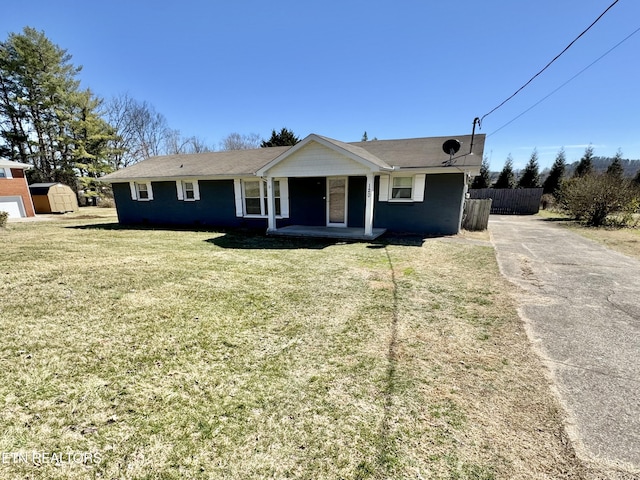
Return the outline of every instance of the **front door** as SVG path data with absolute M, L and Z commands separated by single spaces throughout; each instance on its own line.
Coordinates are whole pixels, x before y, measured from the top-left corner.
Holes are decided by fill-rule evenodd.
M 327 177 L 327 226 L 342 227 L 347 227 L 347 177 Z

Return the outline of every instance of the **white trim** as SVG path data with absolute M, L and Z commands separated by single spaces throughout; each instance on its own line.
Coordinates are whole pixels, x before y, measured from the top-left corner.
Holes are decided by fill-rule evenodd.
M 130 188 L 133 183 L 132 198 L 133 200 L 140 201 L 153 201 L 153 193 L 152 186 L 151 182 L 130 182 Z M 146 185 L 147 198 L 141 198 L 140 193 L 140 185 Z M 134 197 L 135 194 L 135 199 Z
M 389 198 L 389 193 L 390 175 L 382 175 L 380 176 L 378 201 L 383 202 L 387 202 Z
M 326 226 L 331 227 L 347 227 L 348 221 L 348 177 L 326 177 Z M 330 222 L 330 180 L 340 180 L 340 179 L 344 180 L 345 184 L 344 201 L 344 222 Z
M 5 212 L 9 214 L 8 208 L 2 208 L 3 204 L 13 204 L 17 205 L 18 211 L 18 217 L 23 218 L 27 217 L 26 211 L 23 199 L 19 194 L 15 196 L 0 196 L 0 212 Z
M 374 188 L 374 177 L 373 173 L 366 175 L 365 202 L 365 235 L 373 235 L 374 204 L 374 197 L 375 193 Z
M 0 178 L 7 179 L 13 179 L 12 173 L 11 172 L 11 168 L 7 167 L 0 167 L 0 171 L 3 174 Z
M 414 202 L 423 202 L 424 198 L 426 182 L 426 174 L 418 174 L 414 176 L 412 194 Z
M 388 202 L 393 203 L 414 203 L 415 180 L 415 176 L 410 174 L 404 173 L 405 174 L 399 173 L 395 175 L 391 175 L 389 183 L 388 196 Z M 410 178 L 412 183 L 411 188 L 411 197 L 407 198 L 393 198 L 393 188 L 394 190 L 393 179 L 396 178 Z
M 268 226 L 267 230 L 271 232 L 276 231 L 276 216 L 275 212 L 276 208 L 275 197 L 275 188 L 274 181 L 273 177 L 266 177 L 266 185 L 267 189 L 266 196 L 267 207 L 268 221 Z
M 176 181 L 177 198 L 181 201 L 191 202 L 200 200 L 200 197 L 198 180 L 194 179 L 188 179 Z M 191 183 L 193 187 L 193 198 L 187 198 L 186 189 L 186 183 Z
M 244 211 L 243 204 L 243 200 L 241 180 L 238 178 L 234 178 L 234 191 L 235 207 L 236 217 L 243 217 Z
M 280 184 L 279 186 L 280 190 L 280 200 L 281 218 L 289 218 L 289 197 L 288 182 L 288 178 L 281 178 L 277 180 L 279 180 Z
M 130 191 L 130 195 L 132 200 L 137 200 L 137 193 L 136 184 L 134 181 L 130 181 L 129 183 Z
M 277 198 L 274 194 L 274 213 L 275 213 L 275 200 L 280 198 L 280 214 L 275 215 L 275 219 L 289 218 L 288 178 L 284 177 L 269 177 L 265 178 L 255 177 L 250 178 L 237 179 L 237 184 L 234 180 L 234 188 L 236 196 L 236 216 L 247 218 L 260 218 L 269 219 L 268 213 L 269 209 L 265 209 L 266 202 L 268 202 L 268 188 L 265 182 L 268 182 L 268 178 L 272 178 L 273 182 L 279 182 L 280 195 Z M 246 201 L 245 188 L 246 182 L 259 182 L 260 200 L 260 214 L 250 214 L 246 212 Z M 241 194 L 238 199 L 238 192 Z M 275 194 L 275 184 L 274 186 L 274 192 Z

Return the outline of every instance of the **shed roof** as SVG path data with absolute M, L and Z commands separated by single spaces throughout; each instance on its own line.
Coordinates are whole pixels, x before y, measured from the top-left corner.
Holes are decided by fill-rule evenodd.
M 57 182 L 50 183 L 36 183 L 29 185 L 29 190 L 32 195 L 46 195 L 49 193 L 49 189 L 54 186 L 59 185 L 64 185 Z
M 311 134 L 300 143 L 317 140 L 361 158 L 370 164 L 377 165 L 382 171 L 392 167 L 401 168 L 440 168 L 445 167 L 478 168 L 482 161 L 485 135 L 481 134 L 475 135 L 472 155 L 471 151 L 471 135 L 390 140 L 378 140 L 363 142 L 342 142 L 315 134 Z M 199 177 L 231 177 L 255 175 L 258 171 L 280 157 L 286 155 L 287 150 L 296 148 L 295 147 L 276 147 L 242 150 L 172 155 L 153 157 L 103 177 L 103 179 L 114 183 L 139 179 L 164 179 Z M 443 142 L 452 138 L 458 139 L 462 146 L 460 150 L 452 159 L 442 149 Z

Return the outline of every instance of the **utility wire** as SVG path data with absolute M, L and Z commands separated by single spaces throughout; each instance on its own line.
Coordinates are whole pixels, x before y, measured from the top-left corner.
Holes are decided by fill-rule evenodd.
M 479 123 L 480 125 L 483 119 L 501 107 L 515 96 L 532 82 L 536 78 L 541 74 L 562 55 L 580 38 L 598 22 L 619 0 L 616 0 L 603 12 L 583 31 L 572 41 L 557 55 L 543 68 L 510 96 L 497 106 L 480 118 Z
M 640 27 L 634 31 L 599 57 L 562 84 L 540 100 L 508 122 L 497 129 L 487 136 L 488 138 L 509 125 L 524 115 L 558 91 L 576 78 L 598 62 L 634 35 L 640 31 Z

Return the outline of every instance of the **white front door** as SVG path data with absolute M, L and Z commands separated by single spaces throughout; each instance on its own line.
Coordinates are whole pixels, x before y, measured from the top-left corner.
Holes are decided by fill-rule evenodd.
M 346 227 L 347 225 L 347 177 L 327 177 L 327 226 Z

